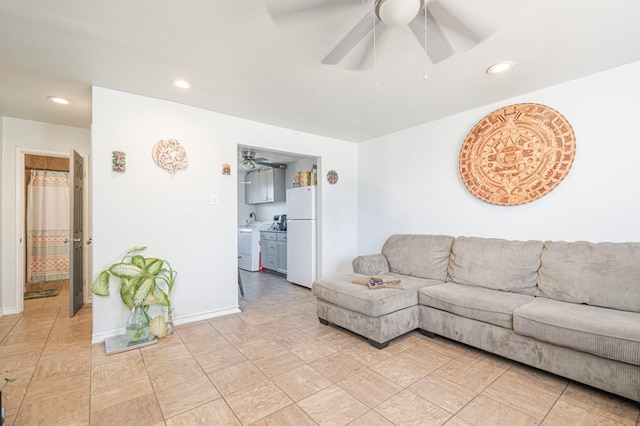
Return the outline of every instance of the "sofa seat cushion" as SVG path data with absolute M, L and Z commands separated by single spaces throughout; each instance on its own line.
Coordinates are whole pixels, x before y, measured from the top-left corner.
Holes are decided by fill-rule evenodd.
M 464 285 L 482 287 L 491 289 L 531 295 L 535 295 L 537 277 L 543 245 L 542 241 L 511 241 L 498 239 L 471 237 L 457 237 L 453 243 L 448 272 L 448 281 Z
M 378 317 L 413 306 L 417 306 L 418 302 L 417 291 L 423 287 L 443 283 L 439 281 L 429 280 L 387 273 L 381 274 L 381 278 L 394 279 L 399 279 L 406 289 L 389 289 L 385 288 L 373 290 L 368 287 L 350 283 L 354 280 L 367 280 L 371 277 L 360 274 L 350 274 L 335 276 L 317 280 L 313 283 L 312 292 L 318 298 L 346 309 L 372 317 Z
M 544 298 L 536 298 L 535 300 L 517 309 L 514 313 L 514 332 L 553 344 L 636 365 L 640 365 L 640 314 L 632 312 L 622 311 L 585 305 L 575 304 Z
M 640 312 L 640 243 L 545 242 L 538 279 L 538 296 L 568 302 L 636 312 Z
M 445 311 L 468 318 L 492 324 L 509 329 L 513 329 L 513 314 L 514 310 L 535 299 L 533 296 L 497 291 L 484 288 L 468 286 L 452 283 L 446 283 L 421 289 L 418 293 L 419 304 Z
M 386 257 L 390 272 L 414 277 L 446 281 L 450 253 L 454 238 L 450 236 L 438 235 L 427 235 L 397 234 L 389 237 L 383 246 L 381 252 Z

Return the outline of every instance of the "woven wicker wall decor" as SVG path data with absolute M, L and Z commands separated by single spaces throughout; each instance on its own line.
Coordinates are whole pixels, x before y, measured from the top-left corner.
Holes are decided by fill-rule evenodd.
M 570 123 L 557 111 L 544 105 L 531 103 L 524 103 L 509 106 L 496 110 L 479 121 L 467 135 L 461 148 L 459 159 L 460 173 L 463 181 L 472 194 L 485 201 L 493 204 L 509 206 L 524 204 L 536 200 L 553 190 L 567 175 L 573 163 L 575 155 L 575 135 Z

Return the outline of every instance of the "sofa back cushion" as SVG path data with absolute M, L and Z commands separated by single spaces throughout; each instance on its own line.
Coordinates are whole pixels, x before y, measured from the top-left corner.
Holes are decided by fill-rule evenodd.
M 538 279 L 538 296 L 562 301 L 634 312 L 640 312 L 640 243 L 545 242 Z
M 448 280 L 455 283 L 523 294 L 535 295 L 537 274 L 540 264 L 543 242 L 539 241 L 509 241 L 505 240 L 473 237 L 457 237 L 453 244 L 448 273 Z
M 450 236 L 436 235 L 425 235 L 397 234 L 389 237 L 382 248 L 382 253 L 387 259 L 389 266 L 389 271 L 396 273 L 422 278 L 446 281 L 450 251 L 454 238 Z

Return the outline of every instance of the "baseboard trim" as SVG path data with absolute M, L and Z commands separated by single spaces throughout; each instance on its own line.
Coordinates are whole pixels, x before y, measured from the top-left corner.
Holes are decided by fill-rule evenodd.
M 237 313 L 241 312 L 238 306 L 234 307 L 211 311 L 204 312 L 181 317 L 174 318 L 174 325 L 182 325 L 194 322 L 202 321 L 213 318 Z M 122 328 L 117 329 L 102 333 L 94 334 L 92 336 L 92 344 L 100 343 L 109 338 L 125 334 L 125 329 Z
M 217 317 L 224 316 L 241 312 L 238 307 L 234 307 L 215 311 L 211 311 L 198 314 L 191 315 L 184 317 L 174 318 L 174 325 L 182 325 L 194 322 L 201 321 Z
M 19 314 L 20 313 L 18 309 L 14 307 L 12 308 L 3 309 L 0 316 L 11 315 Z

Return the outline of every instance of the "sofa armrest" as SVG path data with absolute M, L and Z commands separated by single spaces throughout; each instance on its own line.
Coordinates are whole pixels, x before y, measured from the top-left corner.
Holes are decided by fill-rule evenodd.
M 371 255 L 358 256 L 354 259 L 352 263 L 353 267 L 355 273 L 371 276 L 384 273 L 389 272 L 389 265 L 387 260 L 385 256 L 381 254 L 375 254 Z

